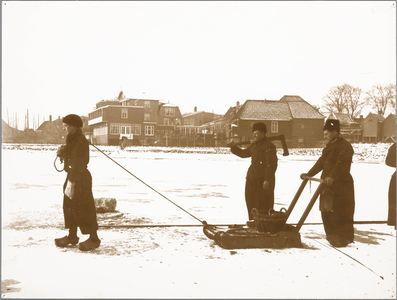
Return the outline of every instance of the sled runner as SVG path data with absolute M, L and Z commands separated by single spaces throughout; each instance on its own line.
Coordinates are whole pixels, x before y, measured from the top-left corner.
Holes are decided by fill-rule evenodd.
M 203 230 L 205 235 L 209 238 L 215 241 L 216 244 L 223 248 L 228 249 L 266 248 L 275 248 L 302 247 L 302 245 L 299 231 L 316 201 L 323 189 L 324 185 L 321 179 L 313 178 L 305 178 L 302 183 L 290 204 L 288 210 L 282 209 L 278 212 L 273 211 L 265 212 L 254 209 L 252 210 L 254 221 L 253 223 L 247 223 L 247 226 L 243 225 L 234 225 L 227 227 L 223 227 L 205 224 Z M 313 195 L 296 226 L 286 223 L 287 220 L 298 200 L 306 185 L 309 180 L 321 182 Z

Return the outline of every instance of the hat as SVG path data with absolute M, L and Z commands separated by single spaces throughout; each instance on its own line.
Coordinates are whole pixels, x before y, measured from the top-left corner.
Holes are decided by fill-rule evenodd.
M 323 128 L 323 132 L 325 130 L 331 131 L 335 131 L 340 132 L 340 124 L 339 120 L 333 119 L 327 119 L 325 124 Z
M 253 133 L 255 131 L 259 131 L 265 133 L 267 133 L 267 128 L 265 124 L 260 122 L 257 123 L 255 123 L 252 128 Z
M 83 123 L 81 119 L 78 115 L 73 114 L 69 114 L 63 118 L 63 123 L 65 123 L 69 125 L 75 126 L 80 128 L 83 127 Z

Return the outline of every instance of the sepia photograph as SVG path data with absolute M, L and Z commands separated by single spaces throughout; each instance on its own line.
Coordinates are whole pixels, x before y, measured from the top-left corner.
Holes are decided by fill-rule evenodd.
M 396 299 L 396 1 L 2 1 L 1 90 L 2 134 L 1 168 L 1 299 L 192 299 Z

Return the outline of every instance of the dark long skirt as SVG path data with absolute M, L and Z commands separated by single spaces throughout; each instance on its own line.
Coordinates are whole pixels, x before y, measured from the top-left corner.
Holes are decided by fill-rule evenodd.
M 245 188 L 245 196 L 246 204 L 248 212 L 249 220 L 253 220 L 251 212 L 252 209 L 255 208 L 259 210 L 267 212 L 268 210 L 273 208 L 274 204 L 274 196 L 275 180 L 270 181 L 270 187 L 264 191 L 263 186 L 263 179 L 255 179 L 253 180 L 247 180 Z
M 63 207 L 65 223 L 65 228 L 79 227 L 82 234 L 88 234 L 98 229 L 95 204 L 92 191 L 92 178 L 90 172 L 87 170 L 85 170 L 82 175 L 81 179 L 75 183 L 75 188 L 73 200 L 64 195 Z M 67 180 L 67 178 L 63 187 L 63 191 L 65 191 Z
M 355 208 L 354 193 L 354 186 L 353 181 L 335 181 L 332 187 L 334 192 L 333 207 L 333 212 L 321 212 L 325 232 L 327 236 L 336 235 L 340 238 L 341 241 L 347 241 L 351 242 L 354 241 L 354 212 Z
M 388 219 L 387 224 L 392 226 L 396 226 L 396 173 L 395 171 L 391 178 L 389 186 L 388 199 Z

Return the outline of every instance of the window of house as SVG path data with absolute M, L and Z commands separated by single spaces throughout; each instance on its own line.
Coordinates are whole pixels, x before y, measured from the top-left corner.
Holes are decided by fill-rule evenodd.
M 145 135 L 148 136 L 153 136 L 154 134 L 154 126 L 145 126 Z
M 122 109 L 121 118 L 126 119 L 128 118 L 128 109 L 124 108 Z
M 150 101 L 145 101 L 144 104 L 144 109 L 150 109 Z
M 112 123 L 110 125 L 110 134 L 115 135 L 119 135 L 120 133 L 120 124 L 116 124 Z
M 194 118 L 190 118 L 190 125 L 194 125 Z
M 189 119 L 184 119 L 184 125 L 189 125 Z
M 170 125 L 170 120 L 168 118 L 164 118 L 164 125 Z
M 127 135 L 131 134 L 131 126 L 127 124 L 122 124 L 121 127 L 121 134 L 125 134 Z
M 131 133 L 135 135 L 141 135 L 141 125 L 139 124 L 132 124 L 131 127 Z
M 165 116 L 175 116 L 175 108 L 165 108 Z
M 277 133 L 278 131 L 278 121 L 272 121 L 271 124 L 271 133 Z
M 150 122 L 150 114 L 144 114 L 144 122 Z

